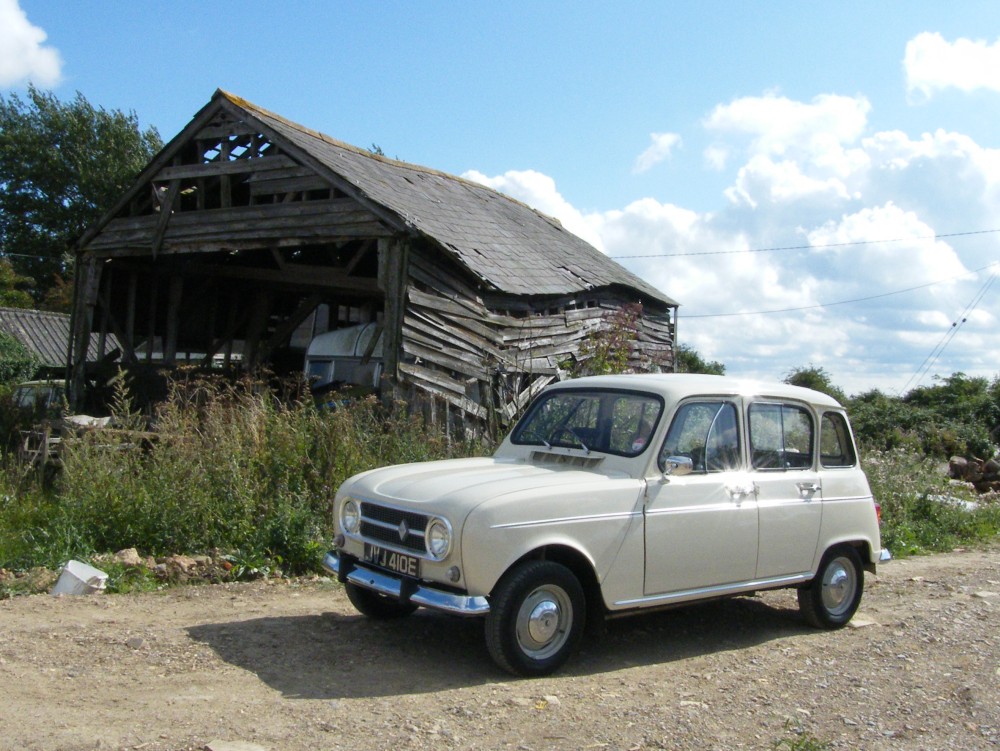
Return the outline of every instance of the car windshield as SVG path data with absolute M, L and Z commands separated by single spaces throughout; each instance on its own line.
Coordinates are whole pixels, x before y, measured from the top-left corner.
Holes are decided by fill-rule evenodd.
M 582 449 L 586 452 L 596 451 L 631 457 L 641 454 L 646 448 L 663 408 L 663 402 L 659 397 L 649 394 L 627 391 L 595 390 L 563 390 L 544 394 L 531 408 L 512 433 L 511 440 L 513 444 Z

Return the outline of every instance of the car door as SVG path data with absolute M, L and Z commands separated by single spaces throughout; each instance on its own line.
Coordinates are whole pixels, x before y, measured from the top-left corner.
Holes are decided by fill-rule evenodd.
M 752 579 L 755 570 L 758 537 L 757 506 L 742 449 L 739 403 L 725 399 L 700 399 L 683 403 L 677 410 L 659 454 L 658 461 L 661 471 L 680 460 L 684 469 L 650 479 L 644 513 L 645 535 L 645 595 L 652 596 L 718 587 Z
M 809 572 L 815 557 L 822 517 L 822 487 L 815 459 L 815 421 L 812 411 L 803 404 L 785 402 L 757 401 L 748 406 L 749 441 L 753 482 L 756 488 L 759 517 L 759 548 L 756 579 L 765 579 Z

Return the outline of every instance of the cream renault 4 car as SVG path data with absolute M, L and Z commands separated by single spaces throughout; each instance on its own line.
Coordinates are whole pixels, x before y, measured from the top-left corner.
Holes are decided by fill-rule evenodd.
M 774 588 L 795 587 L 804 620 L 823 629 L 846 625 L 860 605 L 865 572 L 890 555 L 881 549 L 877 506 L 861 468 L 845 410 L 834 399 L 809 389 L 714 376 L 662 374 L 580 378 L 548 387 L 535 400 L 493 456 L 393 466 L 358 474 L 345 482 L 335 497 L 336 538 L 323 564 L 342 581 L 356 609 L 373 618 L 403 617 L 420 607 L 485 619 L 486 644 L 493 659 L 511 673 L 532 676 L 548 674 L 564 663 L 578 643 L 588 620 Z

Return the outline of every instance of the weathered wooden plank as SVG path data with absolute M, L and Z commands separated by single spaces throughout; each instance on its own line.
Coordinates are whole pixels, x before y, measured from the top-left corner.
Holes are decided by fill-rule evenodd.
M 452 356 L 437 349 L 417 342 L 410 336 L 402 336 L 402 350 L 406 353 L 423 360 L 440 366 L 447 370 L 451 370 L 472 377 L 481 378 L 485 376 L 484 370 L 481 366 L 477 367 L 469 364 L 461 358 Z
M 562 326 L 554 325 L 546 327 L 533 327 L 514 330 L 510 327 L 504 329 L 502 336 L 503 343 L 523 341 L 527 339 L 533 339 L 538 338 L 536 332 L 542 332 L 549 337 L 556 337 L 569 336 L 578 337 L 589 332 L 590 328 L 586 327 L 580 323 L 568 326 Z
M 480 419 L 486 419 L 486 409 L 463 395 L 457 395 L 447 388 L 441 386 L 430 379 L 435 377 L 433 372 L 416 365 L 405 363 L 399 363 L 399 371 L 408 376 L 408 381 L 416 387 L 445 399 L 451 404 Z
M 417 306 L 410 306 L 408 313 L 415 317 L 441 329 L 456 332 L 468 346 L 484 351 L 498 352 L 501 346 L 499 332 L 477 323 L 473 320 L 464 318 L 454 319 Z
M 296 164 L 292 167 L 255 172 L 246 179 L 249 184 L 279 181 L 293 178 L 312 177 L 317 177 L 316 172 L 308 167 Z
M 490 347 L 483 342 L 479 345 L 474 344 L 467 338 L 462 338 L 460 330 L 443 328 L 435 323 L 422 319 L 411 311 L 404 319 L 404 325 L 427 336 L 432 338 L 435 342 L 476 355 L 481 360 L 484 353 L 499 357 L 499 351 L 495 347 Z
M 444 263 L 436 261 L 429 256 L 426 247 L 422 253 L 414 254 L 414 261 L 411 265 L 410 272 L 413 277 L 430 288 L 450 297 L 466 299 L 483 308 L 483 302 L 481 296 L 471 281 L 471 274 L 464 272 L 465 278 L 462 277 L 463 269 L 454 263 Z
M 249 174 L 258 172 L 282 169 L 298 166 L 296 162 L 287 156 L 279 155 L 248 159 L 242 159 L 218 161 L 196 164 L 169 166 L 163 168 L 151 179 L 158 181 L 220 176 L 224 175 Z
M 477 310 L 475 303 L 467 300 L 458 301 L 420 291 L 411 285 L 407 292 L 407 299 L 411 302 L 438 311 L 452 315 L 468 318 L 480 318 L 488 313 L 483 309 Z
M 330 184 L 317 176 L 309 176 L 276 180 L 258 181 L 250 184 L 250 195 L 255 198 L 266 195 L 303 192 L 317 190 L 331 190 Z
M 193 138 L 201 140 L 215 140 L 228 137 L 245 135 L 252 136 L 258 135 L 259 131 L 251 127 L 244 122 L 240 121 L 235 121 L 221 125 L 209 125 L 197 131 Z
M 427 351 L 436 353 L 433 361 L 442 364 L 446 363 L 449 365 L 461 362 L 469 375 L 480 376 L 485 372 L 481 355 L 474 354 L 469 352 L 443 346 L 440 340 L 426 335 L 404 323 L 403 330 L 404 342 L 410 342 L 417 346 L 425 347 Z M 450 368 L 448 369 L 457 370 L 459 368 Z
M 352 199 L 342 197 L 318 201 L 302 201 L 289 204 L 275 204 L 237 207 L 228 209 L 217 208 L 200 211 L 177 212 L 175 216 L 178 226 L 203 224 L 210 226 L 227 223 L 242 223 L 255 221 L 271 217 L 303 219 L 311 215 L 346 216 L 353 218 L 356 213 L 369 217 L 373 216 Z M 142 216 L 112 218 L 100 234 L 138 230 L 146 232 L 158 222 L 158 214 L 152 213 Z
M 380 292 L 376 279 L 369 277 L 348 276 L 339 269 L 289 263 L 284 270 L 256 267 L 230 266 L 219 264 L 191 264 L 185 270 L 186 274 L 250 281 L 258 281 L 304 288 L 343 288 L 349 290 L 373 294 Z

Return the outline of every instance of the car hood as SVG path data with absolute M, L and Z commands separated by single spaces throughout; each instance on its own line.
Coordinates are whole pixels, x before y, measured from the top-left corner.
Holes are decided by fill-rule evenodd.
M 341 490 L 360 500 L 379 501 L 428 513 L 440 513 L 454 518 L 484 502 L 504 496 L 523 495 L 527 498 L 547 489 L 564 492 L 573 487 L 592 487 L 596 484 L 624 478 L 622 474 L 534 464 L 518 460 L 490 458 L 475 458 L 438 461 L 392 466 L 367 472 L 349 480 Z

